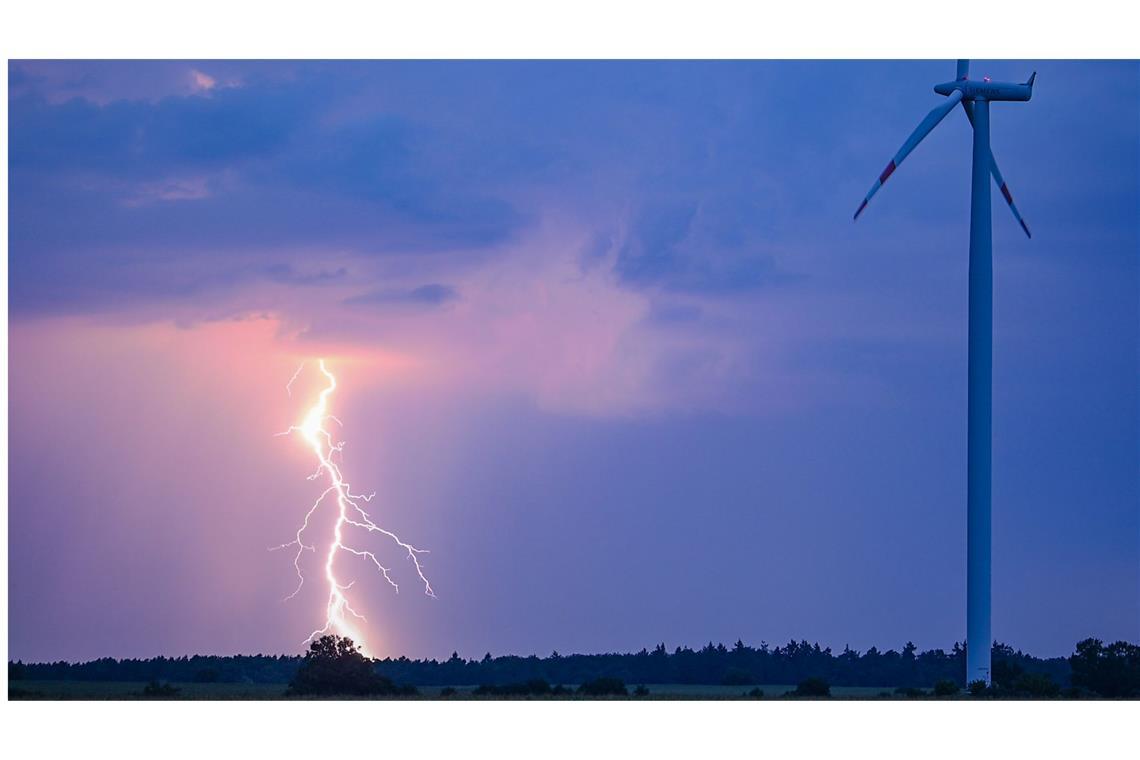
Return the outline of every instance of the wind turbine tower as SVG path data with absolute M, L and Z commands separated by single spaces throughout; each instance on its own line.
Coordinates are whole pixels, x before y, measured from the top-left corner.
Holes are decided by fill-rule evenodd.
M 997 101 L 1027 101 L 1031 98 L 1035 73 L 1023 84 L 993 82 L 987 77 L 977 82 L 968 78 L 969 60 L 958 60 L 956 80 L 934 86 L 934 91 L 947 99 L 925 117 L 877 179 L 854 215 L 857 220 L 870 200 L 912 150 L 960 103 L 973 128 L 968 303 L 968 418 L 967 469 L 967 684 L 977 681 L 991 682 L 991 465 L 992 356 L 992 262 L 991 197 L 989 179 L 991 175 L 1025 234 L 1031 236 L 1001 175 L 990 148 L 990 103 Z

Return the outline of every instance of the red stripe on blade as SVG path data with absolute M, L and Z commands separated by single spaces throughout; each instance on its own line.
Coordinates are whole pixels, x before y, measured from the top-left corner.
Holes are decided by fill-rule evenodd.
M 1000 190 L 1008 204 L 1013 205 L 1013 200 L 1011 195 L 1006 185 L 1004 182 L 1001 186 Z
M 895 162 L 892 160 L 883 171 L 879 178 L 880 184 L 884 183 L 894 171 L 896 167 Z

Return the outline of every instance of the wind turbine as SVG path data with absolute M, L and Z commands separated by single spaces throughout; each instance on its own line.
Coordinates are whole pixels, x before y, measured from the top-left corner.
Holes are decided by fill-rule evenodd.
M 1031 236 L 1000 173 L 990 147 L 990 101 L 1029 101 L 1036 72 L 1023 84 L 993 82 L 986 76 L 980 82 L 968 79 L 969 60 L 958 60 L 956 80 L 934 86 L 934 91 L 948 99 L 931 110 L 884 169 L 853 216 L 857 220 L 875 194 L 912 150 L 960 103 L 973 128 L 970 237 L 969 242 L 967 506 L 967 684 L 979 680 L 991 683 L 991 443 L 992 339 L 992 251 L 990 178 L 991 173 L 1010 209 L 1027 236 Z

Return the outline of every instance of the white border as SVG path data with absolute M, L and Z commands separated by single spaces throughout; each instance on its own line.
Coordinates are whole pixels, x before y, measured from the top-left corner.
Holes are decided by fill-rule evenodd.
M 1129 58 L 1138 56 L 1136 13 L 1118 1 L 1086 0 L 1078 5 L 999 2 L 924 5 L 912 1 L 778 2 L 583 0 L 553 3 L 530 0 L 462 0 L 389 3 L 203 0 L 177 5 L 141 0 L 83 2 L 8 3 L 0 28 L 0 42 L 7 58 L 461 58 L 465 57 L 760 58 Z M 1074 757 L 1113 756 L 1135 738 L 1126 733 L 1135 720 L 1134 703 L 920 703 L 880 702 L 792 703 L 764 702 L 542 703 L 6 703 L 3 711 L 5 742 L 13 756 L 89 756 L 103 749 L 119 757 L 344 757 L 361 754 L 423 758 L 534 757 L 742 757 L 767 755 L 811 757 L 824 755 Z M 5 487 L 3 587 L 3 624 L 7 630 L 7 491 Z M 3 351 L 5 398 L 2 442 L 7 479 L 7 350 Z M 3 265 L 5 348 L 7 340 L 7 255 Z M 0 211 L 7 250 L 7 203 Z M 5 112 L 3 150 L 7 157 L 7 120 Z
M 1129 58 L 1137 56 L 1136 11 L 1120 0 L 1084 0 L 1078 4 L 995 0 L 979 3 L 920 3 L 913 0 L 781 0 L 777 2 L 734 0 L 424 0 L 412 2 L 325 0 L 321 2 L 200 0 L 178 5 L 142 0 L 41 0 L 6 4 L 0 39 L 7 58 L 499 58 L 956 58 Z

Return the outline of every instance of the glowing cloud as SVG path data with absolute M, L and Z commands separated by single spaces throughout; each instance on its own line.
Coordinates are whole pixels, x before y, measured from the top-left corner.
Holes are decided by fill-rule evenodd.
M 202 72 L 192 69 L 190 73 L 192 90 L 195 92 L 206 92 L 212 90 L 217 84 L 216 79 Z

